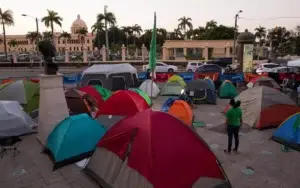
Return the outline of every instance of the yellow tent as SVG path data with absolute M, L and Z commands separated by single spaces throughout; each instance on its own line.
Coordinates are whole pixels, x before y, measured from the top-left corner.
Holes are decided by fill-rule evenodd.
M 183 78 L 177 75 L 174 75 L 168 79 L 167 83 L 172 82 L 178 82 L 184 87 L 186 87 L 186 84 Z

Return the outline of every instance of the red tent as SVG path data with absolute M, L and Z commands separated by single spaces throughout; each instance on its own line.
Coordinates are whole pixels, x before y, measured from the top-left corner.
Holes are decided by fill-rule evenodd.
M 86 93 L 91 96 L 97 101 L 98 107 L 104 102 L 104 101 L 101 95 L 94 87 L 90 86 L 86 86 L 79 89 L 80 90 Z
M 99 110 L 96 116 L 97 117 L 100 115 L 107 115 L 126 116 L 131 116 L 137 113 L 147 109 L 151 107 L 146 103 L 146 102 L 140 95 L 133 91 L 127 90 L 120 90 L 112 95 L 110 98 L 105 101 Z
M 128 185 L 133 185 L 138 188 L 141 183 L 144 187 L 167 188 L 173 188 L 192 187 L 197 184 L 195 187 L 213 187 L 219 184 L 228 185 L 224 187 L 230 187 L 225 175 L 216 157 L 205 142 L 199 136 L 199 135 L 181 121 L 174 117 L 166 113 L 149 109 L 135 115 L 120 121 L 108 131 L 98 144 L 98 148 L 87 166 L 87 172 L 93 171 L 93 175 L 96 180 L 100 177 L 107 182 L 116 185 L 120 185 L 122 179 L 105 176 L 109 174 L 113 174 L 118 177 L 127 177 L 126 181 Z M 115 164 L 105 168 L 101 164 Z M 118 161 L 122 161 L 120 168 Z M 109 178 L 114 179 L 112 183 Z M 131 176 L 128 174 L 138 174 Z M 123 188 L 127 188 L 129 186 L 123 186 Z

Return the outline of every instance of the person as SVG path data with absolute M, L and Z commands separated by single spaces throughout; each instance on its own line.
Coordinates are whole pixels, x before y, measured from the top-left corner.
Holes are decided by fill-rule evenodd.
M 239 151 L 238 150 L 239 142 L 239 131 L 240 127 L 242 124 L 242 109 L 241 111 L 240 106 L 241 102 L 239 100 L 235 101 L 233 100 L 235 99 L 231 99 L 230 103 L 229 103 L 232 107 L 227 111 L 226 116 L 226 129 L 228 136 L 228 146 L 227 150 L 224 150 L 225 153 L 229 153 L 231 152 L 233 136 L 235 141 L 235 146 L 233 150 L 235 152 Z

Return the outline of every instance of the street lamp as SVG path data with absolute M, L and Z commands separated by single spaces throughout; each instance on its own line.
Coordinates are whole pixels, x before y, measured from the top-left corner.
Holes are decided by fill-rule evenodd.
M 241 9 L 235 16 L 235 20 L 234 35 L 234 39 L 233 54 L 233 63 L 235 63 L 236 49 L 236 44 L 237 32 L 237 28 L 238 24 L 237 26 L 237 21 L 239 17 L 239 14 L 243 12 Z
M 39 41 L 39 27 L 38 23 L 39 19 L 36 17 L 31 16 L 26 14 L 22 14 L 22 16 L 26 17 L 30 17 L 34 19 L 36 23 L 37 37 L 37 41 Z
M 107 53 L 109 56 L 109 43 L 108 36 L 107 21 L 106 17 L 107 15 L 107 10 L 108 6 L 106 4 L 104 7 L 104 13 L 105 19 L 104 17 L 105 25 L 105 31 L 106 43 Z

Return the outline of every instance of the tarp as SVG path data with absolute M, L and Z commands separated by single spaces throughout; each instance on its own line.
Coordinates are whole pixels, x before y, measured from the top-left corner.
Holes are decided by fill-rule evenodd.
M 91 86 L 93 87 L 99 92 L 105 102 L 112 94 L 112 92 L 111 91 L 107 89 L 102 87 L 103 86 L 96 85 Z
M 141 90 L 145 92 L 149 97 L 154 98 L 158 97 L 159 93 L 160 93 L 160 89 L 159 88 L 155 82 L 152 83 L 152 80 L 145 80 L 141 85 L 139 88 Z
M 72 74 L 70 75 L 64 75 L 63 78 L 63 83 L 66 84 L 76 84 L 80 81 L 81 77 L 81 74 Z
M 149 97 L 143 90 L 136 88 L 130 88 L 129 90 L 133 91 L 137 93 L 142 97 L 143 97 L 145 101 L 146 101 L 149 106 L 153 105 L 152 104 L 152 101 Z
M 191 127 L 192 126 L 193 118 L 193 113 L 191 107 L 185 101 L 181 100 L 175 100 L 173 104 L 171 106 L 168 112 L 170 114 L 182 121 L 187 125 Z
M 242 118 L 244 123 L 253 128 L 260 129 L 270 128 L 277 127 L 286 119 L 290 116 L 298 112 L 300 112 L 300 108 L 296 104 L 290 97 L 275 89 L 269 87 L 262 86 L 258 87 L 250 88 L 240 93 L 234 100 L 241 100 L 241 107 L 243 114 Z M 228 104 L 224 111 L 225 113 L 230 107 Z
M 28 81 L 23 80 L 19 80 L 17 81 L 11 82 L 4 84 L 0 86 L 0 100 L 4 100 L 15 101 L 19 102 L 19 104 L 23 106 L 24 110 L 28 113 L 29 113 L 39 108 L 39 84 Z
M 277 129 L 273 134 L 272 139 L 277 142 L 284 145 L 288 146 L 288 147 L 298 151 L 300 152 L 300 113 L 297 113 L 287 118 Z
M 183 81 L 179 79 L 176 81 L 167 81 L 167 82 L 164 86 L 162 90 L 161 95 L 170 96 L 177 96 L 181 94 L 181 90 L 185 88 L 186 87 L 186 83 Z
M 230 81 L 226 80 L 221 84 L 221 85 L 219 89 L 219 97 L 225 99 L 225 98 L 230 99 L 236 97 L 238 94 L 238 90 L 236 88 Z
M 244 73 L 228 73 L 230 74 L 223 73 L 225 74 L 220 74 L 219 76 L 219 80 L 220 82 L 224 82 L 225 80 L 229 80 L 233 83 L 241 83 L 245 81 L 244 77 Z
M 79 90 L 84 92 L 91 96 L 95 99 L 97 103 L 97 107 L 99 108 L 99 107 L 104 101 L 104 100 L 101 95 L 95 87 L 91 86 L 86 86 L 79 89 Z
M 92 97 L 86 93 L 82 91 L 75 89 L 69 89 L 65 91 L 65 94 L 67 105 L 69 109 L 71 115 L 75 115 L 85 113 L 89 114 L 91 116 L 98 111 L 98 108 L 97 101 Z
M 48 137 L 46 145 L 45 152 L 49 154 L 54 163 L 54 169 L 58 168 L 71 163 L 74 163 L 83 159 L 90 156 L 94 150 L 98 142 L 106 132 L 105 128 L 95 120 L 94 120 L 86 114 L 81 114 L 79 115 L 71 116 L 60 122 L 50 134 Z
M 187 87 L 187 91 L 190 97 L 197 103 L 201 101 L 204 101 L 212 104 L 216 104 L 216 95 L 215 90 L 212 90 L 212 87 L 206 79 L 197 79 L 188 83 Z
M 119 122 L 108 131 L 98 144 L 97 149 L 84 170 L 89 175 L 93 177 L 102 187 L 112 187 L 133 188 L 140 187 L 173 188 L 191 187 L 196 188 L 206 188 L 221 187 L 229 188 L 230 184 L 217 158 L 200 136 L 189 127 L 175 117 L 163 112 L 148 109 L 133 116 L 125 119 Z
M 269 77 L 261 76 L 259 77 L 253 78 L 247 85 L 248 88 L 256 87 L 261 86 L 272 87 L 270 88 L 280 89 L 280 87 L 276 82 L 275 80 Z
M 20 136 L 36 132 L 32 129 L 37 126 L 36 124 L 31 117 L 24 112 L 18 102 L 14 101 L 0 101 L 0 138 L 15 136 Z

